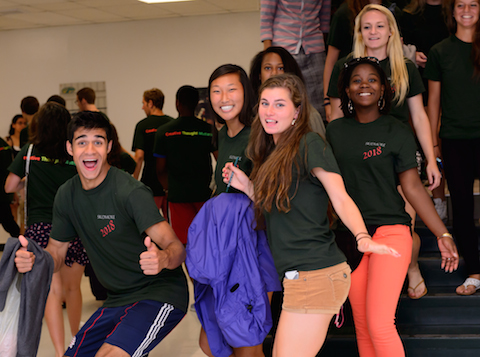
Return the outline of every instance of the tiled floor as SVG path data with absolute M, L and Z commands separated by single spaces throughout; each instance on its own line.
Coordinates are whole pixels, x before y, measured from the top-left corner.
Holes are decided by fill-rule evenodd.
M 150 353 L 149 357 L 198 357 L 205 356 L 198 345 L 198 340 L 200 329 L 200 324 L 195 312 L 188 311 L 187 315 L 173 331 Z M 86 321 L 89 317 L 97 308 L 101 306 L 101 302 L 96 301 L 90 290 L 88 278 L 83 277 L 82 282 L 83 305 L 82 316 L 82 321 Z M 54 351 L 45 322 L 43 323 L 42 334 L 37 357 L 54 357 Z M 64 309 L 64 318 L 66 329 L 66 333 L 65 344 L 68 345 L 71 339 L 71 335 L 69 331 L 67 315 Z M 189 283 L 190 296 L 193 297 L 193 287 Z

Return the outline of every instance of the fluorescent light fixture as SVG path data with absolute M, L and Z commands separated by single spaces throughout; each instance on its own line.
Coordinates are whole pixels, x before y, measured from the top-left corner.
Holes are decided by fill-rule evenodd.
M 178 2 L 193 1 L 195 0 L 139 0 L 139 1 L 150 4 L 159 3 L 163 3 Z

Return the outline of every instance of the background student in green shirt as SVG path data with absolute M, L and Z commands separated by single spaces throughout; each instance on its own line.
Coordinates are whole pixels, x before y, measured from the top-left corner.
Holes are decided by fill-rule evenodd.
M 48 102 L 40 108 L 30 124 L 32 149 L 30 157 L 25 204 L 27 208 L 27 224 L 24 236 L 33 240 L 44 249 L 48 247 L 53 218 L 53 208 L 55 195 L 62 184 L 77 174 L 75 165 L 65 147 L 65 142 L 67 138 L 67 126 L 70 120 L 70 113 L 58 103 Z M 80 284 L 88 259 L 81 241 L 76 237 L 69 246 L 61 269 L 53 274 L 51 286 L 45 309 L 45 318 L 57 357 L 61 357 L 65 351 L 64 322 L 62 304 L 65 299 L 67 307 L 71 334 L 75 335 L 79 329 L 82 307 L 82 298 Z M 25 145 L 10 166 L 5 188 L 7 192 L 17 192 L 20 187 L 24 187 L 26 173 L 27 155 L 30 145 Z
M 210 187 L 212 172 L 211 152 L 214 151 L 212 143 L 212 125 L 194 116 L 194 112 L 199 100 L 199 94 L 197 89 L 191 86 L 183 86 L 176 92 L 176 106 L 179 113 L 179 117 L 159 127 L 155 135 L 153 150 L 153 155 L 156 159 L 157 172 L 163 187 L 168 188 L 168 194 L 170 222 L 177 236 L 183 244 L 187 244 L 187 234 L 191 223 L 205 202 L 211 197 L 212 191 Z M 167 173 L 167 182 L 163 179 Z
M 425 76 L 429 81 L 429 98 L 428 111 L 431 122 L 436 156 L 444 159 L 445 171 L 452 202 L 453 226 L 458 245 L 466 264 L 468 277 L 465 282 L 455 290 L 459 295 L 470 295 L 480 288 L 480 263 L 478 251 L 478 238 L 473 219 L 474 204 L 473 195 L 473 183 L 480 169 L 480 30 L 479 15 L 480 5 L 478 0 L 452 0 L 448 2 L 446 19 L 452 35 L 436 45 L 430 51 L 425 70 Z M 439 119 L 441 123 L 439 131 L 438 126 Z

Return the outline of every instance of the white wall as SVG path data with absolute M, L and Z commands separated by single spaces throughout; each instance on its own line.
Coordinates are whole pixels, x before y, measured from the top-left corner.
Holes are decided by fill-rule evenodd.
M 207 87 L 210 73 L 218 66 L 225 63 L 234 63 L 244 67 L 247 72 L 251 58 L 262 49 L 259 33 L 259 12 L 244 13 L 163 19 L 110 24 L 75 26 L 0 32 L 0 105 L 2 116 L 0 120 L 0 136 L 6 136 L 11 118 L 20 111 L 19 107 L 21 99 L 28 95 L 34 95 L 42 104 L 50 95 L 59 93 L 59 83 L 98 81 L 106 81 L 108 114 L 118 130 L 122 144 L 126 149 L 131 149 L 134 128 L 136 123 L 145 116 L 141 108 L 142 91 L 156 86 L 166 94 L 165 113 L 175 117 L 174 95 L 181 85 L 189 84 L 198 87 Z

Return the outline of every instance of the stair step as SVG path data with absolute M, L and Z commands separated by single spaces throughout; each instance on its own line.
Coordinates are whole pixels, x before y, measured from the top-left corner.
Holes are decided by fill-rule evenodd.
M 456 335 L 427 335 L 401 336 L 404 345 L 406 350 L 406 355 L 410 357 L 455 357 L 459 356 L 466 357 L 478 357 L 480 354 L 480 337 L 473 335 L 464 335 L 460 336 Z M 328 336 L 324 346 L 317 356 L 322 357 L 358 357 L 356 343 L 353 335 L 348 336 Z
M 397 314 L 397 326 L 406 325 L 408 326 L 417 325 L 427 326 L 425 325 L 448 326 L 470 324 L 473 322 L 480 324 L 480 295 L 460 296 L 454 293 L 446 293 L 448 294 L 428 295 L 418 300 L 413 300 L 406 297 L 401 297 Z
M 437 237 L 433 235 L 433 234 L 423 223 L 416 223 L 415 232 L 420 236 L 422 244 L 420 250 L 420 255 L 423 255 L 423 253 L 430 253 L 435 252 L 439 253 L 437 241 Z M 475 220 L 477 236 L 480 236 L 480 226 L 478 225 L 479 221 Z M 453 229 L 451 226 L 447 226 L 448 231 L 453 234 Z M 479 242 L 479 251 L 480 249 L 480 240 Z
M 411 337 L 415 336 L 419 337 L 426 336 L 448 336 L 454 338 L 461 336 L 465 336 L 476 337 L 480 339 L 480 324 L 473 325 L 469 325 L 465 324 L 460 326 L 445 326 L 435 325 L 423 326 L 419 325 L 409 326 L 397 326 L 400 335 L 407 337 Z
M 475 192 L 473 193 L 474 197 L 474 209 L 473 216 L 476 221 L 480 218 L 480 194 L 479 192 Z M 448 220 L 451 224 L 452 216 L 451 201 L 450 195 L 448 192 L 446 195 L 447 205 Z M 417 214 L 417 221 L 421 221 L 420 217 Z M 478 182 L 475 182 L 474 187 L 478 187 Z
M 429 291 L 429 295 L 423 297 L 417 300 L 413 300 L 404 295 L 401 296 L 398 308 L 396 322 L 397 327 L 401 334 L 410 335 L 433 334 L 449 335 L 458 334 L 477 334 L 480 339 L 480 294 L 468 296 L 459 296 L 453 292 L 447 293 L 441 292 L 437 293 Z M 353 319 L 350 306 L 347 303 L 344 308 L 344 324 L 340 329 L 336 328 L 332 322 L 329 329 L 329 335 L 345 335 L 354 334 Z
M 406 337 L 410 337 L 415 336 L 419 337 L 424 335 L 429 336 L 472 336 L 478 337 L 480 340 L 480 324 L 467 324 L 459 326 L 457 325 L 397 325 L 397 328 L 401 336 Z M 337 328 L 331 323 L 328 333 L 328 337 L 337 336 L 337 337 L 344 336 L 354 336 L 355 334 L 353 326 L 342 326 L 341 328 Z
M 436 334 L 412 335 L 403 335 L 402 333 L 401 338 L 406 350 L 406 355 L 410 357 L 455 357 L 459 356 L 466 357 L 478 357 L 480 354 L 480 336 L 471 334 L 460 335 L 456 334 L 448 334 L 440 335 Z M 333 335 L 328 335 L 322 350 L 316 355 L 319 357 L 359 357 L 355 338 L 352 334 L 343 336 Z M 263 349 L 266 357 L 272 357 L 273 339 L 268 335 L 263 345 Z
M 418 261 L 419 263 L 420 270 L 425 281 L 429 292 L 431 287 L 456 287 L 464 282 L 467 275 L 465 264 L 463 260 L 464 259 L 460 259 L 459 266 L 457 270 L 452 273 L 447 273 L 441 269 L 441 257 L 420 257 Z

